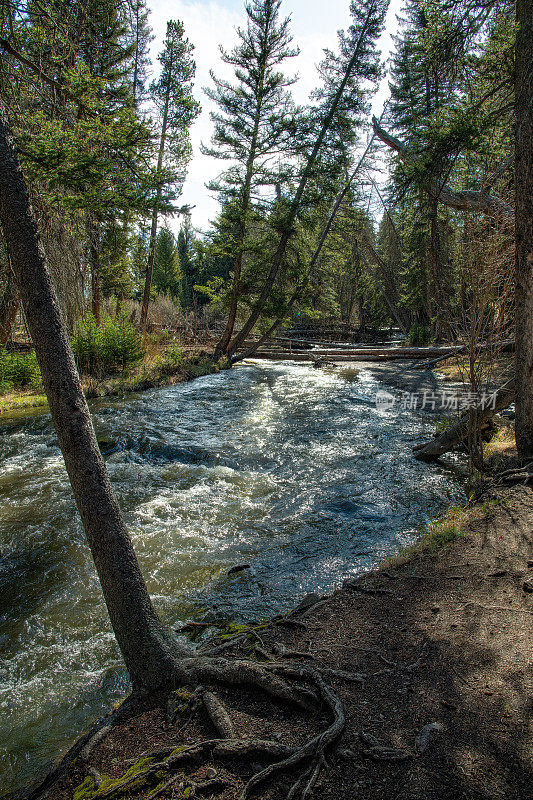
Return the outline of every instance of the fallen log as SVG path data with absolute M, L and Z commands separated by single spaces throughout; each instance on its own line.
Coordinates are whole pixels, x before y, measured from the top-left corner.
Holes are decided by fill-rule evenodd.
M 354 348 L 350 350 L 343 349 L 326 349 L 319 348 L 306 352 L 295 352 L 285 349 L 278 349 L 258 350 L 250 357 L 277 360 L 313 361 L 319 358 L 325 358 L 337 361 L 376 361 L 402 359 L 426 359 L 430 357 L 441 355 L 449 357 L 458 352 L 456 347 L 424 348 L 417 348 L 413 347 L 399 348 L 389 347 L 391 348 Z
M 415 458 L 424 461 L 433 461 L 448 452 L 467 439 L 471 431 L 472 421 L 472 414 L 466 411 L 459 421 L 429 442 L 418 445 L 413 448 Z M 492 395 L 493 401 L 483 408 L 481 404 L 477 405 L 476 428 L 481 428 L 497 413 L 503 410 L 513 402 L 515 397 L 514 380 L 507 383 Z

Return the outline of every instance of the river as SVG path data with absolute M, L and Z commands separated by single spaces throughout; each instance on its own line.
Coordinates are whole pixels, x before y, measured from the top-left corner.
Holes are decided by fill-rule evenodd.
M 410 541 L 426 520 L 463 494 L 460 479 L 448 468 L 424 465 L 411 458 L 412 441 L 434 430 L 434 419 L 408 411 L 377 409 L 373 398 L 380 385 L 371 368 L 319 370 L 289 363 L 250 363 L 216 375 L 93 407 L 95 428 L 151 594 L 159 613 L 173 628 L 186 619 L 200 619 L 207 613 L 235 620 L 260 619 L 289 608 L 308 591 L 328 592 L 347 576 L 365 570 Z M 127 691 L 127 684 L 49 417 L 42 415 L 1 423 L 0 460 L 0 796 L 8 796 L 42 775 L 48 764 L 91 722 Z M 249 563 L 252 569 L 228 577 L 229 567 Z

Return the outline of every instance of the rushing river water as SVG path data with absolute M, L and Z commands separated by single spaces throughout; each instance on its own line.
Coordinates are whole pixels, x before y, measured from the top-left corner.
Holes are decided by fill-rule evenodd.
M 308 591 L 330 589 L 348 575 L 364 570 L 410 540 L 417 528 L 461 493 L 459 480 L 442 467 L 423 465 L 411 458 L 412 441 L 434 429 L 431 419 L 419 414 L 378 410 L 373 399 L 379 385 L 369 369 L 327 371 L 280 363 L 243 365 L 231 371 L 104 405 L 95 411 L 94 423 L 115 489 L 119 495 L 149 589 L 160 614 L 171 625 L 209 613 L 231 619 L 258 619 L 289 608 Z M 1 425 L 0 460 L 0 795 L 14 791 L 41 775 L 47 764 L 93 719 L 128 688 L 49 418 L 40 416 Z M 228 577 L 229 567 L 246 562 L 253 569 Z

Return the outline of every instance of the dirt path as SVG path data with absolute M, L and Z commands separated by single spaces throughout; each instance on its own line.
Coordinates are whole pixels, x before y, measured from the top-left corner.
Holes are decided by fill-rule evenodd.
M 280 646 L 310 654 L 307 663 L 365 674 L 363 686 L 330 679 L 345 706 L 347 724 L 342 738 L 330 756 L 312 796 L 324 800 L 367 798 L 374 800 L 462 800 L 530 800 L 533 796 L 531 709 L 533 682 L 532 656 L 533 596 L 523 585 L 533 588 L 533 490 L 519 487 L 485 499 L 483 510 L 455 543 L 435 553 L 423 552 L 363 577 L 308 610 L 290 618 L 298 625 L 275 625 L 247 641 L 245 652 L 276 654 Z M 146 752 L 170 744 L 174 746 L 215 735 L 206 718 L 169 724 L 166 697 L 148 700 L 127 723 L 112 731 L 91 753 L 89 766 L 116 779 Z M 220 690 L 238 734 L 267 737 L 289 744 L 307 739 L 319 721 L 243 690 L 230 692 Z M 191 768 L 161 797 L 184 798 L 191 780 L 200 785 L 216 777 L 228 782 L 228 787 L 207 793 L 212 798 L 236 799 L 256 765 L 214 761 Z M 55 800 L 69 800 L 87 774 L 87 766 L 74 767 L 50 795 Z M 271 800 L 285 797 L 294 777 L 282 775 L 254 795 Z M 387 754 L 403 760 L 375 760 L 384 751 L 371 749 L 374 743 L 395 749 Z M 145 787 L 122 796 L 148 798 L 150 790 Z M 79 800 L 92 797 L 93 793 L 79 794 Z

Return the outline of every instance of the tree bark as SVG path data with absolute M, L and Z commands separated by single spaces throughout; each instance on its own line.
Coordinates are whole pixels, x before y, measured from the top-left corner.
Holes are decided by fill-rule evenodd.
M 66 331 L 52 284 L 29 197 L 3 107 L 0 102 L 0 219 L 10 260 L 33 340 L 54 424 L 77 505 L 96 567 L 115 634 L 134 687 L 152 689 L 160 686 L 172 675 L 176 657 L 185 654 L 164 627 L 155 613 L 99 449 Z
M 20 302 L 18 291 L 10 270 L 8 270 L 7 276 L 7 280 L 3 296 L 0 302 L 0 347 L 5 347 L 10 338 L 19 308 Z
M 515 425 L 517 450 L 521 458 L 529 460 L 533 459 L 533 0 L 516 0 L 516 15 L 518 27 L 516 44 L 515 131 L 516 244 L 516 286 L 515 309 L 516 345 L 516 418 Z

